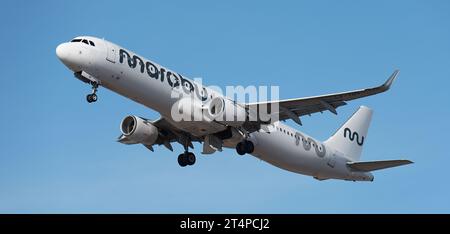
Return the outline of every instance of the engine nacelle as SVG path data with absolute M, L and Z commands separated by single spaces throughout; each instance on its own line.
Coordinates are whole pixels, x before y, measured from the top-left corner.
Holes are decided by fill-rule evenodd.
M 124 136 L 130 141 L 136 143 L 141 143 L 147 145 L 153 145 L 156 141 L 158 137 L 159 133 L 158 128 L 148 121 L 136 116 L 131 115 L 124 118 L 121 123 L 121 131 Z
M 209 102 L 208 110 L 208 114 L 213 120 L 227 124 L 233 126 L 240 126 L 246 120 L 247 116 L 247 111 L 243 107 L 232 101 L 228 99 L 225 99 L 221 97 L 216 97 Z

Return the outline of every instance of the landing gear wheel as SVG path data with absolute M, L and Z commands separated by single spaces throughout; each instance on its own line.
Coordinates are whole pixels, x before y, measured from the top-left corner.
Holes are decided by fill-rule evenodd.
M 245 142 L 244 140 L 245 148 L 246 153 L 250 154 L 253 153 L 254 149 L 254 145 L 252 141 L 250 141 L 246 140 Z
M 98 98 L 96 94 L 88 94 L 86 98 L 88 103 L 96 102 Z
M 183 153 L 184 154 L 180 154 L 178 157 L 178 162 L 181 167 L 184 167 L 188 165 L 187 158 L 185 154 Z
M 246 152 L 246 148 L 244 143 L 243 142 L 239 142 L 236 146 L 236 150 L 239 155 L 244 155 Z
M 190 166 L 195 164 L 196 160 L 195 154 L 190 152 L 186 152 L 181 154 L 178 156 L 178 162 L 181 167 L 184 167 L 188 165 Z
M 96 94 L 97 90 L 99 85 L 96 83 L 92 83 L 92 93 L 86 96 L 86 99 L 88 103 L 96 102 L 98 99 L 97 95 Z
M 190 152 L 186 153 L 184 154 L 186 154 L 187 164 L 187 165 L 191 166 L 195 164 L 196 160 L 196 158 L 194 154 Z
M 92 102 L 96 102 L 98 98 L 96 94 L 94 93 L 95 94 L 91 94 L 91 98 Z
M 254 146 L 253 142 L 247 140 L 243 140 L 245 141 L 239 142 L 236 146 L 236 150 L 239 155 L 243 155 L 247 153 L 252 154 L 254 150 Z

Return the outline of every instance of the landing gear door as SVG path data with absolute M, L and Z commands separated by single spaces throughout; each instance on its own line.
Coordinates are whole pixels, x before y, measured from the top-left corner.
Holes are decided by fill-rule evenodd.
M 105 41 L 107 49 L 107 55 L 106 60 L 108 60 L 110 62 L 115 63 L 116 61 L 117 49 L 114 45 L 110 43 Z

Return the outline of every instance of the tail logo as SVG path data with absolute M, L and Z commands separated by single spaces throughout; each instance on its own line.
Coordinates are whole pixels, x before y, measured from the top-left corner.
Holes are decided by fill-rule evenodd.
M 361 136 L 361 143 L 360 141 L 358 132 L 352 132 L 349 128 L 345 128 L 344 131 L 344 138 L 347 138 L 347 134 L 350 141 L 354 141 L 356 138 L 356 143 L 360 146 L 362 146 L 364 142 L 364 136 Z

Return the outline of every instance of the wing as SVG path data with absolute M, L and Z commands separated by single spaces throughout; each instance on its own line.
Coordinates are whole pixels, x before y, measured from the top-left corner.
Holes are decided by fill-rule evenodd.
M 182 131 L 175 127 L 168 121 L 162 117 L 155 121 L 151 121 L 146 119 L 145 120 L 150 122 L 153 125 L 158 128 L 159 134 L 157 139 L 153 145 L 145 145 L 143 145 L 153 152 L 153 146 L 156 145 L 163 145 L 170 150 L 173 151 L 172 142 L 178 142 L 183 145 L 193 148 L 192 141 L 201 141 L 201 139 L 190 134 L 186 132 Z M 129 142 L 129 140 L 122 135 L 118 137 L 118 142 L 125 144 L 136 144 L 136 142 Z
M 346 101 L 348 101 L 384 92 L 388 90 L 399 73 L 399 70 L 395 70 L 385 83 L 379 86 L 370 88 L 339 93 L 317 96 L 303 98 L 291 99 L 276 101 L 263 102 L 246 104 L 246 107 L 251 110 L 258 110 L 263 105 L 272 115 L 278 112 L 271 112 L 271 104 L 278 103 L 279 105 L 279 120 L 291 119 L 301 125 L 300 116 L 309 115 L 313 113 L 327 111 L 337 114 L 336 109 L 341 106 L 346 105 Z

